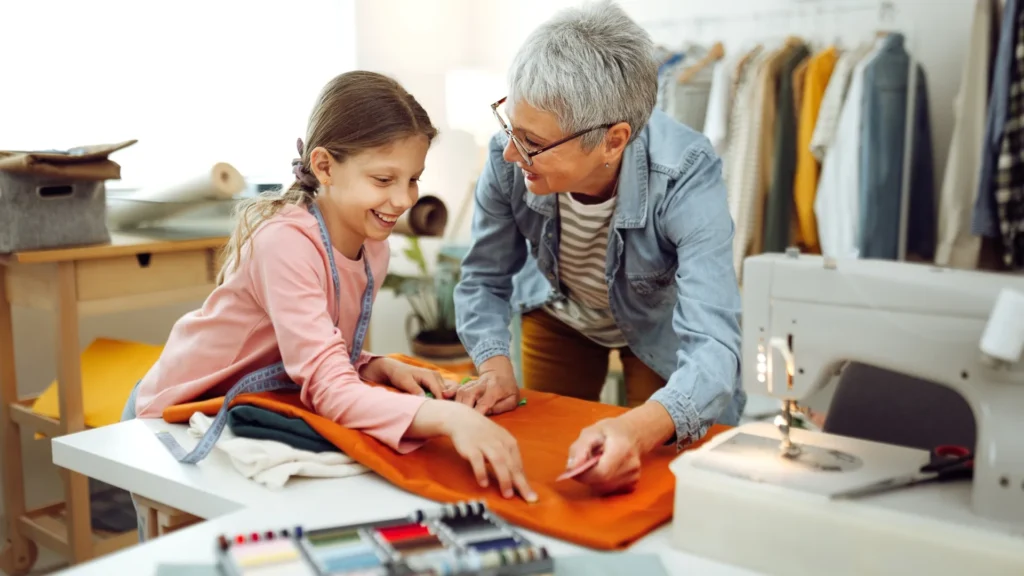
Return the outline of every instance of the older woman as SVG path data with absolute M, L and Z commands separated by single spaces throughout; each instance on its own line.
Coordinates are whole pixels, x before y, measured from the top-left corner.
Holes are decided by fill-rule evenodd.
M 622 357 L 630 411 L 583 429 L 568 456 L 568 468 L 594 454 L 602 454 L 598 465 L 577 478 L 604 492 L 630 489 L 639 477 L 640 457 L 667 442 L 680 448 L 702 437 L 714 421 L 736 425 L 746 399 L 739 385 L 740 301 L 732 259 L 733 224 L 729 214 L 721 164 L 707 139 L 655 109 L 657 74 L 650 37 L 616 5 L 600 3 L 563 11 L 534 31 L 518 52 L 508 76 L 508 95 L 491 106 L 503 130 L 492 139 L 488 161 L 476 187 L 472 246 L 464 261 L 455 299 L 458 333 L 482 375 L 457 393 L 456 399 L 490 414 L 515 409 L 520 395 L 510 359 L 510 320 L 513 308 L 522 313 L 522 366 L 524 387 L 596 401 L 607 376 L 610 350 L 617 349 Z

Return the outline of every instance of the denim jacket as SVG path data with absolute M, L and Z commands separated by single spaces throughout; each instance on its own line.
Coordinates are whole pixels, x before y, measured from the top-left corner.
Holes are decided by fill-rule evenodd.
M 677 448 L 701 438 L 714 422 L 736 425 L 747 399 L 740 385 L 740 296 L 732 260 L 733 222 L 729 214 L 721 163 L 707 138 L 656 110 L 646 126 L 624 150 L 615 210 L 609 233 L 606 270 L 610 309 L 631 350 L 668 383 L 650 398 L 662 404 L 675 422 Z M 553 195 L 539 196 L 527 191 L 522 171 L 501 156 L 508 137 L 499 132 L 490 142 L 489 157 L 476 186 L 472 245 L 462 264 L 462 278 L 454 293 L 458 334 L 477 366 L 491 357 L 510 354 L 510 321 L 513 308 L 523 313 L 566 299 L 559 280 L 559 227 L 557 198 Z
M 910 56 L 905 48 L 903 34 L 893 33 L 884 39 L 878 52 L 864 71 L 864 96 L 862 104 L 859 207 L 859 258 L 897 260 L 899 243 L 903 165 L 906 142 L 905 127 L 908 112 Z M 936 240 L 936 217 L 931 128 L 929 122 L 928 84 L 923 69 L 916 64 L 915 95 L 909 188 L 906 251 L 928 261 L 934 260 Z

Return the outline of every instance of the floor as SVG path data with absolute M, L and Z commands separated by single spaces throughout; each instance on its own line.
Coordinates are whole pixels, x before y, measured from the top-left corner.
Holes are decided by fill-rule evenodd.
M 49 440 L 36 440 L 29 435 L 22 437 L 26 496 L 28 507 L 33 508 L 63 500 L 63 489 L 61 479 L 52 463 Z M 55 553 L 40 547 L 37 562 L 31 576 L 50 574 L 68 566 L 67 562 Z M 6 542 L 7 521 L 0 501 L 0 514 L 4 517 L 0 524 L 0 542 Z M 8 576 L 1 571 L 0 575 Z

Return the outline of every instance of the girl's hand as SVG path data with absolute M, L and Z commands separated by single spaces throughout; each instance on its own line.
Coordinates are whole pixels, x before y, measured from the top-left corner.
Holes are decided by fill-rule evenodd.
M 395 388 L 414 395 L 424 395 L 424 390 L 431 392 L 436 399 L 445 398 L 446 392 L 449 396 L 454 395 L 458 383 L 446 380 L 436 371 L 412 366 L 389 358 L 376 358 L 368 363 L 361 371 L 361 376 L 367 380 L 374 381 L 382 381 L 389 384 Z
M 448 405 L 454 408 L 452 416 L 447 423 L 448 433 L 455 448 L 461 456 L 469 462 L 481 487 L 489 486 L 488 463 L 497 481 L 502 495 L 506 498 L 512 498 L 517 491 L 527 502 L 535 502 L 538 498 L 526 479 L 517 442 L 508 431 L 473 409 L 461 404 L 453 403 Z
M 508 431 L 471 408 L 455 402 L 427 399 L 417 412 L 406 433 L 407 438 L 430 438 L 438 436 L 448 436 L 459 454 L 470 463 L 479 485 L 486 488 L 489 484 L 488 463 L 504 497 L 511 498 L 518 492 L 527 502 L 536 502 L 537 496 L 526 480 L 517 442 Z

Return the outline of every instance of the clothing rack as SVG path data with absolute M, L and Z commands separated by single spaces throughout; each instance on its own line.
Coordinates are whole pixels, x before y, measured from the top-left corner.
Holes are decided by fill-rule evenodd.
M 898 14 L 898 8 L 893 0 L 883 0 L 823 6 L 821 0 L 792 0 L 801 5 L 790 8 L 754 11 L 741 15 L 700 15 L 667 19 L 661 19 L 643 24 L 645 29 L 676 28 L 688 25 L 700 30 L 707 24 L 717 24 L 743 22 L 761 23 L 767 20 L 783 20 L 807 17 L 815 18 L 877 11 L 877 26 L 879 31 L 886 27 L 892 28 Z M 918 65 L 915 42 L 916 36 L 914 22 L 902 23 L 907 30 L 901 31 L 908 43 L 907 52 L 909 56 L 903 155 L 900 195 L 900 210 L 897 260 L 906 261 L 907 236 L 910 202 L 910 178 L 913 155 L 917 83 L 916 69 Z
M 761 22 L 767 20 L 785 20 L 809 16 L 814 17 L 843 15 L 862 12 L 879 11 L 879 21 L 888 19 L 897 12 L 893 0 L 881 0 L 876 2 L 861 2 L 824 7 L 816 1 L 813 7 L 807 2 L 800 2 L 806 6 L 790 8 L 767 10 L 757 10 L 740 15 L 698 15 L 652 21 L 640 24 L 646 29 L 669 28 L 687 25 L 699 28 L 706 24 L 715 24 L 739 22 Z

